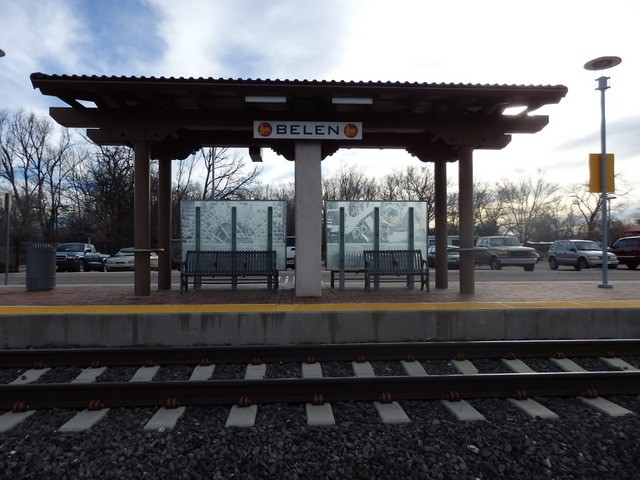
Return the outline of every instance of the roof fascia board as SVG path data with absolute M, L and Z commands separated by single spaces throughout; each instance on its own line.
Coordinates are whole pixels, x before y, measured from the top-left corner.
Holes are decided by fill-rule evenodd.
M 509 116 L 503 115 L 437 114 L 392 114 L 361 112 L 318 112 L 301 114 L 297 112 L 247 112 L 235 113 L 223 111 L 216 112 L 206 111 L 155 110 L 103 109 L 76 109 L 65 107 L 50 107 L 50 116 L 61 125 L 70 128 L 100 128 L 114 123 L 129 124 L 169 125 L 173 130 L 177 125 L 187 129 L 229 129 L 252 130 L 254 120 L 323 121 L 345 121 L 362 122 L 364 131 L 411 131 L 432 130 L 440 132 L 451 130 L 469 129 L 505 133 L 535 133 L 548 124 L 549 117 L 544 115 Z

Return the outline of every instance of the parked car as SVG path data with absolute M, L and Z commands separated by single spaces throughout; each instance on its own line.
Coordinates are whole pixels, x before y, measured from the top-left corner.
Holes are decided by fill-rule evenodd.
M 127 247 L 119 250 L 115 255 L 110 257 L 105 261 L 104 266 L 107 272 L 118 271 L 134 271 L 135 259 L 133 251 L 133 247 Z M 151 270 L 158 270 L 158 255 L 154 252 L 150 252 L 150 266 Z
M 60 272 L 65 271 L 81 272 L 94 270 L 97 271 L 104 271 L 104 262 L 108 255 L 103 255 L 98 252 L 93 244 L 79 242 L 59 243 L 56 248 L 56 270 Z
M 295 269 L 295 236 L 286 236 L 286 269 L 290 268 Z
M 616 256 L 620 264 L 625 265 L 630 269 L 636 269 L 640 262 L 640 236 L 632 236 L 628 237 L 624 237 L 617 240 L 608 250 Z
M 460 263 L 460 255 L 457 246 L 447 245 L 447 263 L 448 269 L 459 269 Z M 430 246 L 427 250 L 427 261 L 430 268 L 435 268 L 436 264 L 436 251 L 435 246 Z
M 590 240 L 558 240 L 553 242 L 549 249 L 548 256 L 549 267 L 553 270 L 557 270 L 560 265 L 573 267 L 577 271 L 588 268 L 602 266 L 602 247 L 595 242 Z M 612 253 L 608 253 L 607 264 L 609 268 L 617 268 L 619 262 L 616 256 Z
M 499 270 L 504 266 L 522 266 L 525 271 L 533 271 L 538 260 L 539 256 L 534 248 L 523 246 L 517 237 L 504 235 L 506 236 L 493 236 L 479 237 L 476 242 L 476 247 L 483 247 L 487 250 L 480 250 L 475 255 L 475 265 L 489 265 L 492 270 Z

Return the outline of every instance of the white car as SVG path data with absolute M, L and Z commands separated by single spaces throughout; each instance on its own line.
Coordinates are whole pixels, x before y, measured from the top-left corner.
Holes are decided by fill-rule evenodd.
M 295 236 L 286 236 L 286 269 L 290 268 L 295 269 Z
M 135 259 L 132 247 L 120 249 L 114 256 L 109 257 L 104 264 L 105 269 L 107 272 L 116 271 L 133 271 Z M 151 270 L 158 270 L 158 255 L 154 252 L 150 252 L 150 266 Z

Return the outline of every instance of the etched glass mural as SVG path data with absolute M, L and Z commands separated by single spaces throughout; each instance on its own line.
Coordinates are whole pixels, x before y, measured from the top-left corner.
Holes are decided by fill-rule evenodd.
M 327 270 L 340 270 L 340 207 L 344 210 L 344 270 L 363 270 L 363 250 L 374 250 L 377 244 L 379 250 L 403 250 L 412 249 L 421 250 L 424 258 L 426 254 L 427 231 L 426 226 L 426 202 L 371 201 L 327 201 L 325 207 L 327 259 Z M 378 217 L 378 228 L 376 233 L 376 208 Z M 410 212 L 413 212 L 413 222 L 410 221 Z
M 235 250 L 239 251 L 258 250 L 276 250 L 277 269 L 285 270 L 286 244 L 286 201 L 183 201 L 181 205 L 181 224 L 182 258 L 186 258 L 186 251 L 191 250 Z M 271 238 L 269 238 L 269 227 L 271 223 Z M 271 240 L 271 248 L 268 247 Z

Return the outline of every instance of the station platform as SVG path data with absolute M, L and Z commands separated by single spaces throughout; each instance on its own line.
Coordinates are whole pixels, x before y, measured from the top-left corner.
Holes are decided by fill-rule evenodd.
M 366 292 L 362 286 L 353 284 L 342 290 L 323 287 L 321 297 L 305 298 L 296 297 L 294 285 L 284 285 L 276 292 L 267 291 L 265 287 L 242 285 L 233 292 L 228 285 L 205 285 L 198 291 L 181 292 L 176 283 L 170 291 L 160 291 L 152 285 L 150 296 L 135 296 L 133 285 L 62 285 L 48 291 L 27 291 L 25 286 L 0 286 L 0 346 L 15 348 L 69 345 L 85 346 L 237 344 L 278 344 L 448 340 L 477 340 L 575 338 L 640 338 L 640 282 L 632 281 L 619 282 L 610 288 L 599 288 L 596 282 L 558 282 L 478 282 L 474 294 L 460 294 L 456 283 L 445 289 L 433 289 L 429 292 L 384 284 L 377 290 Z

